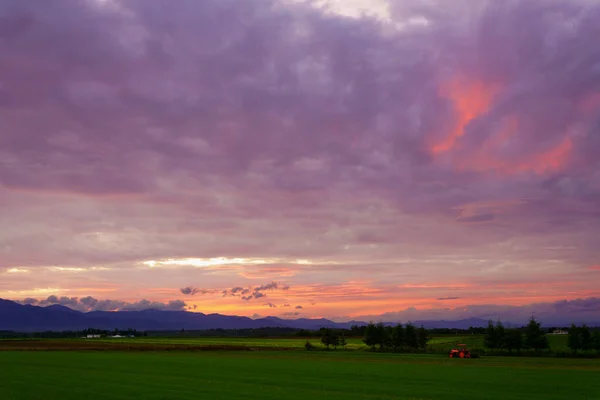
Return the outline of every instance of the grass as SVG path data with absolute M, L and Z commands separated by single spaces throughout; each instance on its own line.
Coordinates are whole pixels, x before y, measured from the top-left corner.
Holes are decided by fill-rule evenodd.
M 42 348 L 46 346 L 65 349 L 70 348 L 107 347 L 127 346 L 151 348 L 178 347 L 240 347 L 278 349 L 303 349 L 307 338 L 245 338 L 180 337 L 167 338 L 163 337 L 139 337 L 133 339 L 127 338 L 75 339 L 54 339 L 0 340 L 0 350 L 14 348 L 35 347 Z M 351 350 L 368 349 L 360 338 L 348 338 L 346 349 Z M 318 337 L 308 339 L 314 346 L 321 349 L 325 348 Z
M 301 338 L 219 338 L 203 337 L 197 338 L 175 337 L 169 338 L 150 337 L 146 338 L 136 338 L 135 342 L 151 344 L 165 343 L 193 345 L 228 345 L 235 344 L 259 347 L 272 347 L 303 348 L 307 338 Z M 445 352 L 455 345 L 462 343 L 466 344 L 470 348 L 484 348 L 484 335 L 437 335 L 432 337 L 428 343 L 428 347 L 438 349 Z M 551 349 L 555 351 L 568 351 L 566 335 L 547 335 Z M 362 342 L 362 338 L 347 338 L 347 348 L 352 350 L 357 349 L 367 349 L 368 347 Z M 308 339 L 312 344 L 318 347 L 324 347 L 317 336 Z M 104 341 L 130 343 L 132 339 L 101 339 Z
M 245 399 L 255 397 L 262 400 L 277 399 L 449 399 L 600 399 L 599 360 L 509 358 L 499 357 L 471 360 L 452 360 L 437 355 L 405 355 L 342 351 L 330 352 L 279 351 L 243 352 L 84 352 L 0 351 L 0 400 L 139 399 L 159 400 L 174 399 Z
M 295 348 L 303 348 L 308 339 L 314 345 L 320 347 L 324 347 L 321 343 L 319 337 L 308 338 L 254 338 L 208 337 L 195 337 L 188 338 L 184 337 L 180 338 L 175 337 L 171 338 L 162 338 L 144 337 L 134 339 L 135 342 L 151 344 L 160 344 L 164 343 L 194 345 L 213 345 L 217 346 L 226 345 L 240 345 L 256 347 L 272 347 Z M 349 350 L 352 349 L 366 348 L 361 339 L 351 338 L 347 340 Z M 117 341 L 127 343 L 133 342 L 131 339 L 112 339 L 101 339 L 102 341 L 111 342 Z
M 168 347 L 186 347 L 190 348 L 209 347 L 236 347 L 279 349 L 298 349 L 303 348 L 307 340 L 318 349 L 324 348 L 318 337 L 307 338 L 287 337 L 280 338 L 218 337 L 187 337 L 138 337 L 134 339 L 128 338 L 78 339 L 44 339 L 43 344 L 51 344 L 52 348 L 67 347 L 72 347 L 84 349 L 92 347 L 100 347 L 109 345 L 113 347 L 125 346 L 139 347 L 150 349 L 154 348 L 158 350 Z M 450 348 L 462 343 L 466 344 L 468 348 L 475 350 L 484 348 L 484 335 L 453 335 L 434 335 L 428 343 L 428 351 L 440 354 L 447 353 Z M 569 353 L 566 335 L 548 335 L 551 351 L 556 352 L 562 352 Z M 367 350 L 368 346 L 363 343 L 361 338 L 346 338 L 347 343 L 346 350 Z M 0 349 L 13 347 L 6 342 L 16 342 L 12 340 L 0 340 Z M 23 346 L 15 344 L 18 348 Z

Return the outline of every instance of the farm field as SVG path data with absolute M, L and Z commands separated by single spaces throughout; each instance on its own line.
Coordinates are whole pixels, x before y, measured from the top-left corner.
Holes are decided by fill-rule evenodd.
M 265 338 L 211 338 L 207 337 L 199 338 L 139 338 L 128 338 L 76 339 L 50 339 L 0 340 L 0 350 L 52 349 L 63 350 L 96 349 L 100 350 L 109 349 L 136 349 L 151 350 L 180 349 L 185 350 L 218 348 L 223 349 L 228 348 L 232 349 L 239 348 L 251 349 L 296 350 L 303 349 L 307 339 L 297 338 L 285 338 L 281 339 Z M 361 339 L 347 339 L 347 350 L 354 350 L 367 349 Z M 317 348 L 324 348 L 319 338 L 310 338 L 309 341 Z
M 1 400 L 140 399 L 158 400 L 171 399 L 239 399 L 259 396 L 262 400 L 275 399 L 479 399 L 600 399 L 600 360 L 548 359 L 494 357 L 468 360 L 451 360 L 440 355 L 371 354 L 363 352 L 341 351 L 329 352 L 277 351 L 242 352 L 234 351 L 182 352 L 90 352 L 0 351 L 0 396 Z
M 303 348 L 307 340 L 312 344 L 319 347 L 324 347 L 321 343 L 319 337 L 303 338 L 298 338 L 294 337 L 288 338 L 254 338 L 242 337 L 238 338 L 232 337 L 195 337 L 188 338 L 184 337 L 180 338 L 174 337 L 165 338 L 157 337 L 143 337 L 134 339 L 135 342 L 153 344 L 161 344 L 165 343 L 191 345 L 212 345 L 216 346 L 237 345 L 256 347 Z M 347 349 L 354 349 L 367 348 L 362 341 L 362 338 L 347 338 Z M 132 339 L 111 339 L 100 339 L 106 342 L 119 341 L 125 343 L 130 343 Z
M 312 344 L 318 347 L 324 347 L 321 343 L 319 337 L 303 338 L 232 338 L 228 337 L 214 338 L 209 337 L 193 338 L 175 338 L 145 337 L 135 339 L 136 342 L 152 344 L 161 344 L 165 343 L 195 345 L 212 345 L 221 346 L 234 344 L 257 347 L 270 347 L 303 348 L 307 339 Z M 457 344 L 462 343 L 466 344 L 469 348 L 478 349 L 484 348 L 484 335 L 433 335 L 428 343 L 428 348 L 432 349 L 436 349 L 442 352 L 448 351 L 451 347 Z M 556 351 L 568 351 L 566 335 L 547 335 L 551 350 Z M 346 348 L 352 350 L 365 349 L 369 348 L 363 343 L 362 338 L 346 338 L 347 344 Z M 125 343 L 131 342 L 131 339 L 102 339 L 108 342 L 116 340 Z
M 281 338 L 260 338 L 210 337 L 139 337 L 133 338 L 72 339 L 40 339 L 18 340 L 0 340 L 0 349 L 26 349 L 30 348 L 67 349 L 71 348 L 80 349 L 111 348 L 119 349 L 123 347 L 132 348 L 155 349 L 159 350 L 167 348 L 207 348 L 218 347 L 270 349 L 298 349 L 303 348 L 307 340 L 317 348 L 324 348 L 318 337 L 304 338 L 289 337 Z M 435 335 L 428 341 L 428 348 L 430 352 L 445 353 L 456 344 L 463 343 L 472 349 L 484 349 L 484 340 L 483 335 Z M 569 351 L 566 336 L 547 335 L 552 351 Z M 362 342 L 362 338 L 346 338 L 347 343 L 346 350 L 365 350 L 369 348 Z

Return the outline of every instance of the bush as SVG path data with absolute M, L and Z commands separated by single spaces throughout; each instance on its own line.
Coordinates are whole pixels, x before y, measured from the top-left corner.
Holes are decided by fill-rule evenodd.
M 313 345 L 307 340 L 304 346 L 307 351 L 310 351 L 315 349 L 316 347 Z

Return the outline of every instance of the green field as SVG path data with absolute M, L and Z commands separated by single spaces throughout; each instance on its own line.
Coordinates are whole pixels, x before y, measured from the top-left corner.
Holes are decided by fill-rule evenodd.
M 600 399 L 600 362 L 596 360 L 491 357 L 483 359 L 452 360 L 440 355 L 406 355 L 343 351 L 329 352 L 286 351 L 226 352 L 148 352 L 6 351 L 0 353 L 0 400 L 161 399 L 238 399 L 257 398 L 264 399 L 406 399 Z
M 207 337 L 189 338 L 159 338 L 145 338 L 125 339 L 100 339 L 104 342 L 108 343 L 113 342 L 129 343 L 164 344 L 166 343 L 188 345 L 210 345 L 219 346 L 238 345 L 255 347 L 303 348 L 307 340 L 316 347 L 321 348 L 325 348 L 318 337 L 308 338 L 235 338 L 224 337 L 220 338 Z M 354 350 L 369 348 L 362 342 L 362 338 L 348 338 L 346 348 Z
M 198 345 L 230 345 L 234 344 L 261 347 L 303 348 L 307 338 L 280 338 L 276 339 L 268 338 L 213 338 L 209 337 L 191 338 L 176 338 L 145 337 L 133 339 L 137 343 L 158 344 L 170 343 L 175 344 Z M 446 352 L 452 347 L 460 343 L 466 344 L 469 348 L 476 349 L 484 349 L 484 339 L 483 335 L 436 335 L 431 337 L 428 343 L 429 350 L 437 350 L 440 352 Z M 566 335 L 558 336 L 548 335 L 549 344 L 553 351 L 568 351 Z M 363 343 L 362 338 L 346 338 L 347 344 L 346 348 L 351 350 L 368 349 L 368 347 Z M 132 341 L 132 339 L 103 339 L 101 341 L 126 343 Z M 319 338 L 309 338 L 310 343 L 318 347 L 324 347 L 321 343 Z
M 113 338 L 91 339 L 44 339 L 43 343 L 54 343 L 59 342 L 73 344 L 117 344 L 137 346 L 162 347 L 171 345 L 176 346 L 242 346 L 254 348 L 285 349 L 298 349 L 303 348 L 307 340 L 318 349 L 324 349 L 318 337 L 305 338 L 289 337 L 280 338 L 218 337 L 139 337 L 135 338 Z M 447 353 L 450 348 L 462 343 L 466 344 L 468 348 L 477 351 L 484 349 L 484 335 L 449 335 L 435 335 L 429 339 L 427 348 L 429 353 Z M 566 336 L 560 336 L 548 335 L 551 350 L 555 352 L 569 352 Z M 363 342 L 361 338 L 347 338 L 346 350 L 370 350 Z M 4 347 L 0 339 L 0 350 Z

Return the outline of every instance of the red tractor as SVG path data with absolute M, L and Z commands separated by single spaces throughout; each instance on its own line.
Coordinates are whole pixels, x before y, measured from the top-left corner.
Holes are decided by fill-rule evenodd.
M 453 349 L 450 350 L 449 354 L 449 358 L 471 358 L 471 354 L 469 350 L 466 348 L 466 344 L 459 344 L 458 343 L 457 348 Z

